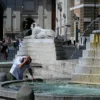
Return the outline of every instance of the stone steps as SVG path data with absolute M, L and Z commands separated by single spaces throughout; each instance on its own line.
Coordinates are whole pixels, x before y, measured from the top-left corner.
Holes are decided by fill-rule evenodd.
M 99 38 L 94 36 L 97 34 L 92 34 L 91 33 L 90 38 L 91 41 L 86 43 L 86 50 L 83 50 L 83 55 L 79 60 L 79 64 L 76 65 L 78 66 L 76 66 L 73 74 L 72 75 L 72 82 L 79 83 L 85 83 L 92 84 L 96 83 L 94 84 L 99 84 L 100 82 L 100 42 L 98 42 L 97 43 L 96 38 L 99 39 Z
M 34 68 L 34 76 L 36 77 L 40 76 L 41 77 L 42 75 L 42 79 L 44 76 L 44 78 L 48 78 L 46 77 L 51 78 L 71 78 L 72 71 L 74 70 L 74 66 L 76 65 L 72 65 L 77 63 L 77 61 L 71 60 L 68 61 L 56 61 L 53 63 L 48 65 L 48 63 L 46 66 L 46 64 L 42 66 L 44 67 L 40 68 Z
M 87 42 L 86 45 L 86 50 L 90 49 L 97 50 L 95 49 L 100 49 L 100 44 L 98 43 L 91 42 Z
M 80 74 L 74 73 L 73 75 L 72 73 L 72 78 L 73 76 L 72 81 L 76 81 L 77 83 L 77 81 L 81 83 L 84 82 L 98 83 L 100 83 L 100 74 Z
M 76 72 L 74 73 L 85 74 L 100 74 L 100 66 L 98 67 L 90 67 L 92 66 L 88 67 L 84 66 L 86 67 L 81 66 L 83 67 L 80 66 L 78 67 L 76 67 L 74 71 Z
M 27 43 L 26 46 L 29 47 L 37 48 L 41 48 L 41 49 L 45 47 L 49 47 L 46 49 L 51 48 L 55 48 L 55 45 L 52 43 L 53 44 L 49 43 L 48 44 L 44 43 L 45 44 L 40 43 L 34 44 L 36 43 L 30 43 L 32 44 Z
M 83 58 L 89 57 L 94 58 L 98 57 L 99 59 L 100 57 L 100 49 L 96 49 L 98 50 L 83 50 L 83 56 L 82 54 Z
M 46 70 L 48 70 L 59 73 L 67 73 L 71 74 L 69 73 L 72 72 L 72 68 L 67 68 L 69 67 L 64 68 L 63 65 L 61 69 L 60 67 L 62 66 L 57 66 L 59 67 L 55 66 L 57 67 L 53 66 L 49 65 L 51 66 L 46 66 L 41 69 Z M 40 69 L 39 69 L 40 71 L 42 70 Z M 37 72 L 37 71 L 36 70 L 36 72 Z M 68 71 L 69 71 L 70 72 L 68 72 Z
M 52 70 L 38 69 L 36 70 L 35 70 L 33 75 L 36 77 L 36 76 L 44 78 L 70 78 L 70 74 L 69 74 L 66 72 L 67 73 L 63 72 L 57 72 Z
M 79 65 L 100 65 L 100 58 L 92 58 L 90 57 L 86 58 L 82 58 L 82 56 L 79 60 Z

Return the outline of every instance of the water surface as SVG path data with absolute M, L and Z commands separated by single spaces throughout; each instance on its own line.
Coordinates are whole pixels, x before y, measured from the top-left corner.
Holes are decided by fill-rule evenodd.
M 16 83 L 7 85 L 4 87 L 12 91 L 18 91 L 22 85 L 23 84 L 25 84 L 32 87 L 35 93 L 40 93 L 54 95 L 96 95 L 96 96 L 100 95 L 100 86 L 92 85 L 87 85 L 73 84 L 66 83 L 60 82 L 24 82 L 20 83 Z

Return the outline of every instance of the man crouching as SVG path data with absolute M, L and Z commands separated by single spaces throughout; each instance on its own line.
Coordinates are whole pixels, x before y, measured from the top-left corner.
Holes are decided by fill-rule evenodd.
M 33 80 L 33 74 L 32 69 L 30 65 L 30 64 L 32 60 L 30 56 L 25 56 L 27 57 L 23 56 L 25 57 L 18 57 L 15 59 L 13 64 L 10 70 L 11 78 L 13 80 L 22 80 L 23 78 L 23 74 L 26 69 L 28 69 L 30 74 L 32 77 Z

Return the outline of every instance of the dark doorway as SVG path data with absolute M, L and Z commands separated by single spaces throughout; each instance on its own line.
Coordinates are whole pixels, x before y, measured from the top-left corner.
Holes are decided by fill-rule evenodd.
M 23 22 L 22 25 L 22 29 L 25 30 L 30 29 L 31 25 L 31 24 L 35 22 L 31 17 L 27 17 Z
M 56 21 L 55 23 L 56 17 L 56 0 L 52 0 L 52 28 L 55 32 Z
M 3 8 L 0 4 L 0 39 L 3 39 Z

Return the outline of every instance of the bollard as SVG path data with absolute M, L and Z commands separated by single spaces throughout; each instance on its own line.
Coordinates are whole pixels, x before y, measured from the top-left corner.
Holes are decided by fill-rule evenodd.
M 5 72 L 0 72 L 0 82 L 8 81 L 7 80 L 7 76 Z
M 28 86 L 24 84 L 20 89 L 17 94 L 16 100 L 35 100 L 34 96 L 34 92 L 32 88 L 33 87 Z

